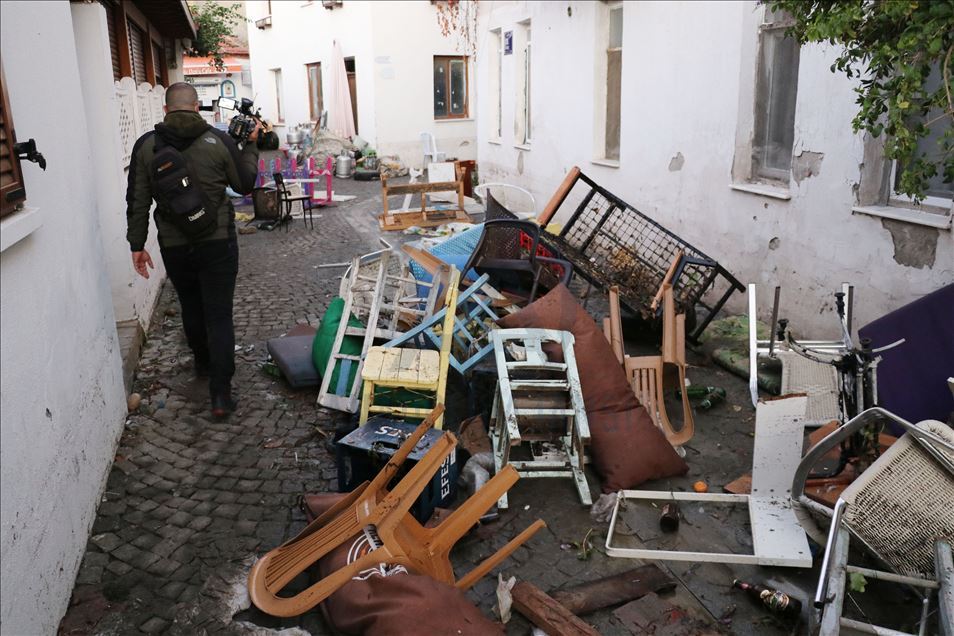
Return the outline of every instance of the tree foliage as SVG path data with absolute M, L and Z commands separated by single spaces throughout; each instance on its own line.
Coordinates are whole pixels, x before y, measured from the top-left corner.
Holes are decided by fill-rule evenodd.
M 858 82 L 856 87 L 858 110 L 852 122 L 855 131 L 866 131 L 876 138 L 885 133 L 885 155 L 898 162 L 900 177 L 896 190 L 921 201 L 930 179 L 941 173 L 946 183 L 954 182 L 954 84 L 952 80 L 952 52 L 954 48 L 954 0 L 767 0 L 771 10 L 783 10 L 792 16 L 795 25 L 788 32 L 801 43 L 825 42 L 842 47 L 831 72 L 842 72 L 850 79 Z M 918 143 L 932 131 L 940 133 L 936 147 L 918 148 Z M 928 79 L 935 81 L 940 73 L 940 81 L 932 91 Z
M 244 19 L 239 10 L 240 4 L 226 6 L 211 2 L 202 2 L 188 5 L 197 27 L 197 37 L 192 47 L 189 51 L 190 55 L 203 57 L 207 56 L 211 58 L 210 63 L 218 70 L 224 69 L 224 62 L 221 50 L 223 46 L 233 34 L 233 28 L 240 21 Z

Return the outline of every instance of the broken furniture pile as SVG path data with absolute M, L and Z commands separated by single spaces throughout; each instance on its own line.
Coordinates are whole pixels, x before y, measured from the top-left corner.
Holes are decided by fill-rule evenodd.
M 333 626 L 344 633 L 374 633 L 384 620 L 420 631 L 501 632 L 460 594 L 490 572 L 544 525 L 540 519 L 460 579 L 447 560 L 451 549 L 473 527 L 507 515 L 508 491 L 519 478 L 559 478 L 568 483 L 567 496 L 607 516 L 606 554 L 613 557 L 806 568 L 814 562 L 809 540 L 828 546 L 825 583 L 835 594 L 818 597 L 827 623 L 837 625 L 845 572 L 874 572 L 845 564 L 847 531 L 867 547 L 866 520 L 885 530 L 901 516 L 892 508 L 875 519 L 875 504 L 847 488 L 835 510 L 803 494 L 820 451 L 802 455 L 805 427 L 815 419 L 811 394 L 756 402 L 754 461 L 749 492 L 732 494 L 662 490 L 635 490 L 644 483 L 687 473 L 686 449 L 696 432 L 686 358 L 686 339 L 694 342 L 741 284 L 715 261 L 574 169 L 548 204 L 539 224 L 515 218 L 489 197 L 494 218 L 436 244 L 387 249 L 353 258 L 342 276 L 340 290 L 321 322 L 307 355 L 319 377 L 317 403 L 352 415 L 358 427 L 337 441 L 340 494 L 306 495 L 305 507 L 312 521 L 298 536 L 266 554 L 253 568 L 248 584 L 255 605 L 272 615 L 293 616 L 321 604 Z M 648 584 L 620 595 L 604 580 L 600 600 L 562 590 L 549 595 L 528 581 L 498 581 L 498 608 L 504 622 L 511 606 L 548 633 L 596 633 L 575 615 L 665 589 L 673 583 L 653 566 Z M 742 504 L 749 510 L 751 553 L 719 553 L 686 544 L 692 533 L 680 527 L 679 505 Z M 901 473 L 929 480 L 936 493 L 953 492 L 950 437 L 933 424 L 914 426 L 901 421 L 908 435 L 895 445 L 925 449 L 914 468 L 878 461 L 852 464 L 859 476 L 876 469 L 890 487 Z M 954 533 L 948 510 L 938 526 L 923 522 L 915 539 L 936 547 L 936 561 L 921 559 L 917 571 L 888 559 L 888 580 L 922 584 L 926 608 L 932 594 L 940 597 L 943 617 L 954 612 L 948 601 L 951 577 L 944 574 Z M 839 411 L 842 425 L 816 447 L 825 449 L 874 425 L 869 396 Z M 643 520 L 660 518 L 653 500 L 663 507 L 664 523 L 680 550 L 646 546 L 632 530 Z M 658 340 L 658 354 L 628 356 L 624 310 Z M 580 201 L 558 235 L 541 228 L 574 196 Z M 587 299 L 597 294 L 609 308 L 600 325 L 573 291 L 585 286 Z M 454 612 L 418 614 L 412 599 L 423 594 Z M 796 602 L 781 592 L 766 607 L 792 614 Z M 446 398 L 452 384 L 467 391 L 467 412 Z M 585 466 L 599 475 L 604 496 L 595 502 Z M 459 474 L 469 495 L 456 507 Z M 304 589 L 292 582 L 305 572 L 313 578 Z M 846 505 L 861 521 L 841 523 Z M 928 518 L 936 509 L 928 506 L 913 518 Z M 853 353 L 850 334 L 841 355 Z M 457 455 L 457 434 L 468 441 Z M 425 202 L 429 186 L 415 189 Z

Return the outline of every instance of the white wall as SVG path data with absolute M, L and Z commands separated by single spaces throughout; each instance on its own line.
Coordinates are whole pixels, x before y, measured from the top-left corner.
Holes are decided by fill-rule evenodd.
M 427 2 L 372 2 L 349 0 L 333 10 L 326 10 L 318 1 L 302 6 L 301 2 L 272 2 L 272 26 L 264 30 L 249 26 L 249 42 L 253 82 L 263 114 L 271 121 L 275 121 L 273 68 L 282 68 L 284 116 L 288 126 L 309 121 L 308 85 L 305 64 L 321 61 L 325 107 L 330 108 L 333 40 L 339 40 L 344 57 L 354 57 L 357 87 L 358 133 L 382 154 L 399 154 L 409 165 L 420 166 L 422 158 L 421 132 L 430 131 L 434 134 L 440 150 L 461 159 L 476 159 L 474 112 L 476 108 L 474 67 L 471 63 L 470 119 L 463 121 L 435 121 L 433 115 L 433 55 L 464 54 L 458 37 L 441 35 L 435 7 Z M 267 9 L 264 0 L 248 0 L 245 13 L 252 22 L 265 16 Z
M 117 321 L 138 320 L 146 330 L 165 275 L 154 225 L 150 224 L 150 233 L 146 245 L 156 266 L 149 279 L 144 279 L 136 274 L 132 266 L 129 245 L 126 239 L 126 207 L 125 198 L 128 170 L 122 168 L 120 142 L 117 123 L 119 119 L 112 74 L 105 11 L 100 3 L 85 4 L 71 3 L 76 54 L 87 117 L 90 141 L 89 152 L 95 166 L 95 181 L 101 239 L 106 255 L 114 311 Z
M 19 138 L 35 138 L 49 165 L 45 173 L 29 162 L 23 166 L 29 206 L 42 216 L 42 227 L 0 253 L 0 415 L 0 562 L 0 631 L 11 634 L 53 634 L 64 612 L 121 430 L 125 408 L 118 345 L 100 229 L 93 163 L 77 64 L 69 3 L 1 2 L 0 7 L 0 37 L 6 85 Z M 57 99 L 50 99 L 49 84 L 37 80 L 37 69 L 57 69 Z
M 911 226 L 921 241 L 936 235 L 936 257 L 932 266 L 909 266 L 896 263 L 893 236 L 878 218 L 852 214 L 864 145 L 850 130 L 855 98 L 850 82 L 828 70 L 835 53 L 825 46 L 803 46 L 799 71 L 794 156 L 810 151 L 824 154 L 818 175 L 790 182 L 790 201 L 730 189 L 733 160 L 748 149 L 736 149 L 737 132 L 743 140 L 750 136 L 757 28 L 763 10 L 754 3 L 714 2 L 624 3 L 621 150 L 619 168 L 594 163 L 595 75 L 600 63 L 599 37 L 594 26 L 601 4 L 575 1 L 566 3 L 482 2 L 479 50 L 491 51 L 490 29 L 517 30 L 517 22 L 531 19 L 534 46 L 533 141 L 530 150 L 515 149 L 516 55 L 505 56 L 503 70 L 503 138 L 498 145 L 490 140 L 495 96 L 489 91 L 492 55 L 478 56 L 478 155 L 481 180 L 508 181 L 531 189 L 541 209 L 569 168 L 576 164 L 589 176 L 723 264 L 742 281 L 764 285 L 760 309 L 767 310 L 771 285 L 783 285 L 783 311 L 801 329 L 820 334 L 832 331 L 831 294 L 844 280 L 856 284 L 856 325 L 860 325 L 954 280 L 954 242 L 949 229 L 937 231 Z M 736 293 L 730 308 L 744 312 L 743 296 Z M 682 167 L 672 160 L 682 153 Z

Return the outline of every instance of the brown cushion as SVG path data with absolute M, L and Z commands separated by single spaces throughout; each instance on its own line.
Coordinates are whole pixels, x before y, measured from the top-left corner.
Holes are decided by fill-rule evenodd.
M 520 311 L 502 318 L 496 323 L 503 328 L 530 328 L 553 329 L 572 332 L 575 339 L 574 351 L 580 380 L 586 413 L 615 412 L 636 408 L 639 404 L 628 383 L 624 372 L 602 331 L 565 285 L 560 284 L 548 293 Z M 552 361 L 563 361 L 559 345 L 547 344 L 545 350 Z
M 444 634 L 465 635 L 504 634 L 503 625 L 487 618 L 457 589 L 426 576 L 413 573 L 401 566 L 380 566 L 372 570 L 366 570 L 343 586 L 322 604 L 326 619 L 337 630 L 345 634 L 363 634 L 387 636 L 403 636 L 409 634 Z M 349 563 L 349 553 L 362 553 L 361 549 L 369 546 L 360 533 L 348 540 L 319 561 L 318 568 L 320 576 L 324 577 Z M 344 496 L 328 493 L 305 496 L 304 501 L 309 518 L 315 518 Z
M 669 443 L 661 430 L 653 424 L 651 417 L 643 406 L 617 413 L 588 413 L 587 417 L 591 435 L 591 451 L 596 470 L 603 476 L 603 492 L 609 492 L 632 488 L 650 480 L 683 475 L 688 471 L 688 466 Z

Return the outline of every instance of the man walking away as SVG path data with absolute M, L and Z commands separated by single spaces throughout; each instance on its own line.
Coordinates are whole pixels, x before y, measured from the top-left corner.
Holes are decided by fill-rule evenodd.
M 196 376 L 208 376 L 212 416 L 224 418 L 236 408 L 231 391 L 234 363 L 233 297 L 238 267 L 238 249 L 233 206 L 225 191 L 228 186 L 242 195 L 252 192 L 257 174 L 258 152 L 256 142 L 259 132 L 258 125 L 241 151 L 229 135 L 208 125 L 199 114 L 199 101 L 195 89 L 187 83 L 175 83 L 167 89 L 164 121 L 138 139 L 133 148 L 127 187 L 127 235 L 135 271 L 147 279 L 154 262 L 144 247 L 149 229 L 149 211 L 155 198 L 157 205 L 154 216 L 162 260 L 179 299 L 184 330 L 193 355 Z

